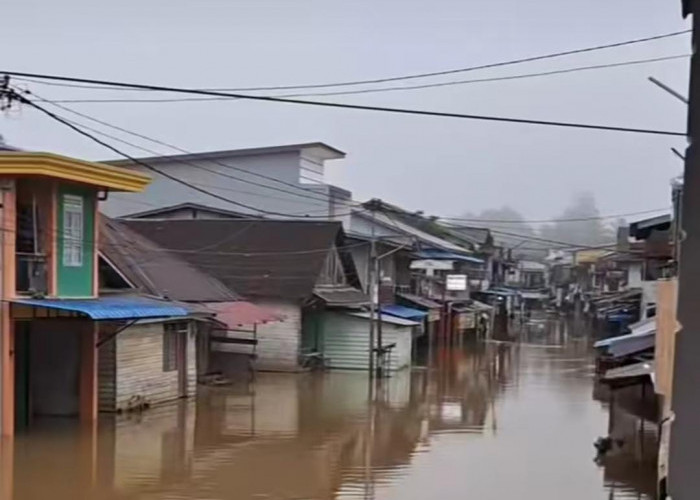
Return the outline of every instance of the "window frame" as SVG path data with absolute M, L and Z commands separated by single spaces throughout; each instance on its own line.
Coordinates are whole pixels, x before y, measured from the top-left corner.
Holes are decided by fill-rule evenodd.
M 163 323 L 162 346 L 162 368 L 165 373 L 180 371 L 180 362 L 181 362 L 178 351 L 179 347 L 185 340 L 189 331 L 189 324 L 185 321 Z
M 83 196 L 72 194 L 63 194 L 62 199 L 63 220 L 62 234 L 63 232 L 62 253 L 62 262 L 63 266 L 72 268 L 84 266 L 85 205 L 85 201 Z

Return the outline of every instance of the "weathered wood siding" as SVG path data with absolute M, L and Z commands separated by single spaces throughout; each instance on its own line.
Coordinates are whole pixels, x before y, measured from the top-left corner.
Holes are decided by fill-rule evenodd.
M 127 408 L 130 399 L 134 397 L 142 397 L 151 404 L 157 404 L 177 399 L 180 395 L 178 370 L 163 372 L 163 341 L 164 323 L 152 323 L 148 324 L 139 324 L 129 328 L 117 336 L 116 347 L 116 410 Z M 188 375 L 187 396 L 195 395 L 196 388 L 196 353 L 195 338 L 190 324 L 190 331 L 187 335 L 187 371 Z
M 116 340 L 111 340 L 99 347 L 98 362 L 98 388 L 99 392 L 98 397 L 98 409 L 102 412 L 111 412 L 115 411 L 116 395 Z

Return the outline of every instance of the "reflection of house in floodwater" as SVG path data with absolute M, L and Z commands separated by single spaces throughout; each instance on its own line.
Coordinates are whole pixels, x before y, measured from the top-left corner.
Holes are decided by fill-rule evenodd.
M 261 376 L 253 387 L 216 388 L 200 396 L 197 405 L 187 402 L 155 409 L 142 415 L 105 422 L 98 437 L 63 431 L 49 439 L 18 442 L 15 463 L 16 498 L 42 498 L 39 492 L 52 491 L 60 492 L 59 498 L 77 498 L 80 492 L 93 490 L 96 498 L 252 498 L 256 497 L 334 499 L 341 490 L 362 488 L 365 483 L 380 483 L 394 470 L 409 463 L 421 436 L 424 418 L 424 385 L 406 372 L 405 377 L 391 378 L 379 392 L 381 401 L 368 406 L 367 379 L 361 374 L 335 374 L 292 377 L 268 374 Z M 45 463 L 48 470 L 41 485 L 31 479 L 35 465 Z M 62 463 L 55 463 L 55 456 L 62 456 Z
M 496 417 L 493 403 L 499 389 L 508 378 L 511 368 L 509 351 L 511 346 L 501 343 L 490 343 L 471 350 L 453 350 L 437 352 L 438 362 L 428 388 L 430 423 L 430 431 L 435 432 L 457 430 L 464 430 L 482 432 L 490 417 L 491 426 L 496 426 Z
M 592 397 L 608 406 L 608 433 L 616 442 L 612 450 L 602 458 L 601 464 L 604 468 L 606 485 L 610 488 L 611 493 L 640 492 L 652 496 L 656 491 L 657 462 L 658 454 L 658 413 L 653 388 L 643 389 L 644 385 L 611 386 L 608 384 L 595 383 Z

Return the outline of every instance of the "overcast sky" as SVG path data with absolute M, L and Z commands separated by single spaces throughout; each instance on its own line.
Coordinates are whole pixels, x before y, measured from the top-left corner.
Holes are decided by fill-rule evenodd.
M 108 3 L 91 0 L 9 0 L 3 3 L 0 39 L 2 69 L 195 87 L 230 87 L 299 84 L 364 79 L 443 70 L 585 47 L 687 29 L 680 12 L 680 1 L 640 0 L 594 0 L 571 2 L 548 0 L 359 0 L 342 2 L 330 0 L 123 0 Z M 575 191 L 592 190 L 604 215 L 670 206 L 670 178 L 681 172 L 681 163 L 670 153 L 670 147 L 685 148 L 684 138 L 652 136 L 303 107 L 297 105 L 234 101 L 160 104 L 72 104 L 75 109 L 196 152 L 321 140 L 348 153 L 347 159 L 329 164 L 328 181 L 352 190 L 358 200 L 376 196 L 409 208 L 442 215 L 455 215 L 508 204 L 530 218 L 556 217 Z M 335 101 L 442 111 L 605 124 L 681 131 L 685 129 L 685 106 L 647 81 L 650 74 L 687 93 L 688 59 L 665 62 L 528 79 L 419 90 L 327 98 Z M 7 141 L 22 148 L 48 150 L 90 159 L 107 159 L 115 155 L 27 108 L 0 118 L 0 131 Z M 487 71 L 437 78 L 430 81 L 496 76 L 689 53 L 689 35 L 671 39 Z M 28 88 L 53 99 L 125 96 L 110 91 L 78 90 L 29 84 Z M 150 144 L 143 144 L 169 155 L 172 151 Z

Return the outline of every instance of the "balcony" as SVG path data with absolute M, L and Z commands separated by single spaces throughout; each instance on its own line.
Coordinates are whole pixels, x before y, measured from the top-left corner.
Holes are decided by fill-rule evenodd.
M 18 252 L 16 255 L 16 292 L 26 294 L 48 294 L 48 289 L 47 256 L 40 254 L 26 253 Z

